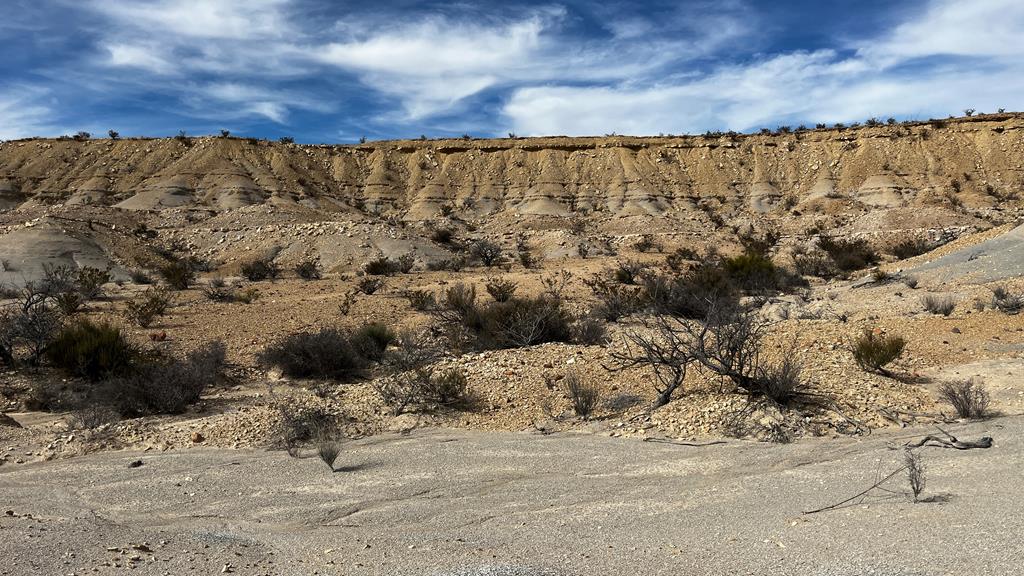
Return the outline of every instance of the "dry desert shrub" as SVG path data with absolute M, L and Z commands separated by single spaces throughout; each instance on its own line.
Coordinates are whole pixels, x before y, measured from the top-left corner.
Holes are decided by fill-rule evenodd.
M 149 288 L 142 296 L 127 303 L 125 308 L 124 315 L 126 319 L 143 328 L 148 328 L 158 316 L 164 316 L 171 302 L 170 291 L 165 288 Z
M 973 379 L 943 383 L 939 389 L 939 396 L 954 408 L 960 418 L 969 419 L 982 419 L 988 416 L 989 412 L 990 397 L 981 379 Z
M 1007 288 L 1001 286 L 993 289 L 992 306 L 1004 313 L 1014 315 L 1024 311 L 1024 294 L 1010 292 Z
M 291 378 L 328 379 L 346 381 L 356 378 L 367 366 L 367 361 L 353 345 L 347 334 L 335 328 L 325 328 L 315 332 L 302 332 L 286 336 L 270 344 L 258 354 L 257 359 L 263 367 L 275 367 L 281 370 L 283 374 Z
M 280 274 L 280 269 L 271 257 L 263 257 L 244 262 L 241 266 L 240 271 L 243 277 L 250 281 L 260 281 L 269 279 L 272 280 L 277 278 Z
M 318 280 L 322 278 L 322 270 L 318 261 L 314 259 L 307 259 L 297 263 L 294 267 L 294 271 L 299 278 L 306 280 Z
M 569 372 L 565 376 L 564 380 L 566 391 L 571 401 L 574 412 L 577 416 L 584 420 L 588 420 L 600 401 L 600 390 L 595 386 L 591 384 L 583 382 L 577 373 L 573 372 Z

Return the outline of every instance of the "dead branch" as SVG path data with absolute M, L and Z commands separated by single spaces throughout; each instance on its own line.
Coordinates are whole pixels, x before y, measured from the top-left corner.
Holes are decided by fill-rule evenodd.
M 838 508 L 855 500 L 864 497 L 873 490 L 878 489 L 886 482 L 900 473 L 905 471 L 908 467 L 902 466 L 874 483 L 866 489 L 840 502 L 817 509 L 802 512 L 802 514 L 807 515 Z
M 694 447 L 702 447 L 721 444 L 725 444 L 728 442 L 720 440 L 703 443 L 679 442 L 666 439 L 645 437 L 641 440 L 644 442 L 650 442 L 683 446 Z

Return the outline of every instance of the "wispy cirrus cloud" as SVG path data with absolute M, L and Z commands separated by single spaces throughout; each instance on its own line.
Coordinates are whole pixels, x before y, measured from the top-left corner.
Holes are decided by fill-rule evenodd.
M 34 135 L 43 135 L 54 132 L 53 118 L 53 112 L 49 106 L 42 103 L 47 97 L 46 90 L 35 87 L 23 85 L 14 85 L 0 92 L 0 140 L 17 138 Z

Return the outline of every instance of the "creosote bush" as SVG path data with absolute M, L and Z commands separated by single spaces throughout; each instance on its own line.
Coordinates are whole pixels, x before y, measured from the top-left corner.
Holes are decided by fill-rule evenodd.
M 126 339 L 119 328 L 105 323 L 95 323 L 89 320 L 83 319 L 64 327 L 47 349 L 47 357 L 53 365 L 66 371 L 71 374 L 95 381 L 105 378 L 128 375 L 135 370 L 142 357 L 141 351 Z
M 129 301 L 126 305 L 124 315 L 126 319 L 143 328 L 148 328 L 158 316 L 164 316 L 170 304 L 171 298 L 170 292 L 165 288 L 150 288 L 140 297 Z
M 826 252 L 841 271 L 850 272 L 868 267 L 878 262 L 878 255 L 866 239 L 843 239 L 827 236 L 821 236 L 818 241 L 820 248 Z
M 486 290 L 496 302 L 507 302 L 513 298 L 519 285 L 513 281 L 501 278 L 491 278 L 486 281 L 485 286 Z
M 184 358 L 152 357 L 141 363 L 131 372 L 99 383 L 91 399 L 114 406 L 123 416 L 134 417 L 152 414 L 177 414 L 183 412 L 190 405 L 198 401 L 203 391 L 218 378 L 224 366 L 226 349 L 222 342 L 215 341 L 189 353 Z
M 990 397 L 981 380 L 972 378 L 973 379 L 951 382 L 944 382 L 939 389 L 939 396 L 953 407 L 960 418 L 969 419 L 982 419 L 988 416 L 989 412 Z
M 428 311 L 433 309 L 436 305 L 436 298 L 433 292 L 426 290 L 406 290 L 403 295 L 408 299 L 411 308 L 418 311 Z
M 363 268 L 365 273 L 372 276 L 389 276 L 398 273 L 407 273 L 411 271 L 415 264 L 415 256 L 411 253 L 406 253 L 396 259 L 392 259 L 382 254 L 381 254 L 364 264 Z
M 366 276 L 359 279 L 356 283 L 356 289 L 360 292 L 367 295 L 372 295 L 377 292 L 387 284 L 382 278 L 369 276 Z
M 560 298 L 547 293 L 534 297 L 512 297 L 506 301 L 477 304 L 475 287 L 457 284 L 446 289 L 444 303 L 434 314 L 453 342 L 457 346 L 468 345 L 478 349 L 496 349 L 524 347 L 549 342 L 567 342 L 571 340 L 571 319 Z
M 258 362 L 266 368 L 275 367 L 281 370 L 284 375 L 293 378 L 326 379 L 350 381 L 360 376 L 369 362 L 351 340 L 348 334 L 336 328 L 324 328 L 314 332 L 301 332 L 283 337 L 264 348 L 257 357 Z
M 377 390 L 385 404 L 390 407 L 392 414 L 397 415 L 414 408 L 420 410 L 434 410 L 443 408 L 463 410 L 472 408 L 473 402 L 465 376 L 457 368 L 438 370 L 435 365 L 441 354 L 440 350 L 425 334 L 407 331 L 398 336 L 396 347 L 388 350 L 383 362 L 389 373 L 387 377 L 378 380 L 375 384 Z
M 174 260 L 159 268 L 160 275 L 169 286 L 176 290 L 186 290 L 195 281 L 195 271 L 192 263 L 185 260 Z
M 320 280 L 322 277 L 322 272 L 321 267 L 318 261 L 314 259 L 307 259 L 295 264 L 294 271 L 299 278 L 306 280 Z
M 887 375 L 890 373 L 884 368 L 901 356 L 906 344 L 905 339 L 898 335 L 885 334 L 877 331 L 868 329 L 863 332 L 861 336 L 855 339 L 852 346 L 852 350 L 856 363 L 864 370 Z
M 902 260 L 918 256 L 932 250 L 934 247 L 932 243 L 922 238 L 908 238 L 897 243 L 890 248 L 890 253 Z
M 470 248 L 470 255 L 487 267 L 491 267 L 500 264 L 504 258 L 502 248 L 496 243 L 486 239 L 481 239 L 474 243 Z
M 621 284 L 600 276 L 583 281 L 591 290 L 598 302 L 593 311 L 597 315 L 610 322 L 615 322 L 644 308 L 646 303 L 644 291 L 641 287 Z
M 240 270 L 243 277 L 250 281 L 274 280 L 280 275 L 280 269 L 273 259 L 269 257 L 258 258 L 242 263 Z
M 435 228 L 431 233 L 430 239 L 438 244 L 447 245 L 453 243 L 455 236 L 454 231 L 450 228 L 443 228 Z

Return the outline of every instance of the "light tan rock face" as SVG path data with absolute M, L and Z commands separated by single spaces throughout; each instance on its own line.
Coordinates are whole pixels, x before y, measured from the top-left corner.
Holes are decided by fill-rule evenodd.
M 958 201 L 970 207 L 990 207 L 1011 202 L 1024 184 L 1024 117 L 1004 113 L 934 124 L 926 123 L 767 135 L 671 137 L 536 138 L 522 139 L 394 141 L 348 146 L 312 146 L 217 138 L 108 141 L 32 140 L 0 143 L 0 209 L 9 209 L 23 202 L 110 205 L 141 211 L 192 206 L 224 210 L 265 203 L 323 208 L 353 200 L 382 213 L 398 213 L 410 221 L 433 217 L 447 205 L 476 216 L 498 212 L 539 216 L 565 216 L 581 210 L 619 216 L 658 215 L 686 212 L 702 201 L 755 214 L 780 213 L 795 205 L 818 206 L 839 199 L 851 199 L 869 207 L 902 207 Z

